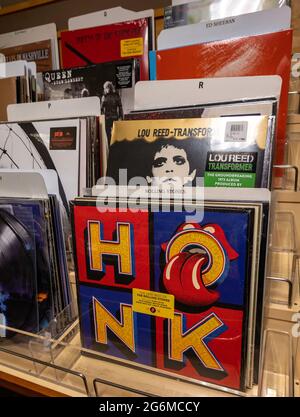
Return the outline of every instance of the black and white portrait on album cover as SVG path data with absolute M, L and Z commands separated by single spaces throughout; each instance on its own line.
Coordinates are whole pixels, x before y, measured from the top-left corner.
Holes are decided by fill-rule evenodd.
M 118 185 L 124 185 L 125 178 L 120 179 L 120 170 L 126 170 L 127 181 L 136 181 L 136 177 L 144 178 L 143 184 L 158 187 L 171 186 L 177 189 L 181 187 L 199 185 L 203 177 L 204 187 L 238 187 L 242 188 L 267 187 L 270 181 L 271 141 L 270 125 L 274 119 L 263 116 L 238 116 L 233 118 L 208 118 L 141 120 L 132 120 L 116 121 L 114 125 L 109 153 L 107 176 L 112 178 Z
M 120 169 L 127 169 L 128 182 L 135 177 L 142 177 L 146 179 L 148 185 L 158 186 L 171 185 L 175 187 L 195 185 L 196 178 L 203 176 L 206 160 L 203 156 L 207 153 L 209 146 L 208 141 L 194 138 L 189 138 L 189 140 L 178 140 L 174 138 L 160 138 L 153 142 L 147 142 L 141 138 L 131 142 L 125 141 L 113 143 L 110 148 L 108 170 L 107 175 L 112 178 L 118 183 Z

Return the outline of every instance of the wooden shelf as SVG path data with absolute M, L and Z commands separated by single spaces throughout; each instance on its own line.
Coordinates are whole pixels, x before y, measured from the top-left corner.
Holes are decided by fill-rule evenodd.
M 1 365 L 0 366 L 0 387 L 7 389 L 23 396 L 27 396 L 29 397 L 33 396 L 50 397 L 72 397 L 76 394 L 70 390 L 63 390 L 60 386 L 59 388 L 54 384 L 47 381 L 44 381 L 36 377 L 14 370 L 11 368 Z
M 12 5 L 6 6 L 0 9 L 0 16 L 1 16 L 14 13 L 25 10 L 43 5 L 45 5 L 49 3 L 53 3 L 61 0 L 28 0 L 26 1 L 19 2 L 17 3 Z

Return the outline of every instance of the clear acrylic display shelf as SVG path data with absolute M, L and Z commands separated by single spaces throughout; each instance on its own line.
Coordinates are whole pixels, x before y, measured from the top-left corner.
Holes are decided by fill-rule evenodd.
M 269 359 L 272 369 L 272 361 L 276 366 L 280 374 L 280 367 L 285 363 L 285 370 L 290 366 L 290 374 L 293 381 L 294 379 L 293 395 L 299 397 L 300 357 L 299 345 L 300 333 L 300 299 L 299 250 L 300 224 L 299 220 L 300 212 L 300 194 L 297 187 L 293 187 L 295 191 L 287 190 L 280 190 L 273 192 L 272 204 L 272 212 L 270 230 L 270 239 L 267 274 L 267 281 L 265 303 L 265 328 L 269 331 L 273 332 L 272 340 L 275 340 L 273 346 L 265 346 L 265 351 L 270 355 Z M 288 357 L 284 354 L 290 349 L 290 354 L 289 365 L 287 365 Z M 276 341 L 278 337 L 284 341 L 284 345 L 280 348 L 280 341 Z M 271 358 L 277 351 L 277 360 Z M 270 365 L 264 366 L 265 370 L 270 368 Z M 265 395 L 272 395 L 272 390 L 270 391 Z M 262 385 L 266 385 L 263 381 Z
M 167 372 L 157 371 L 152 368 L 135 366 L 130 362 L 122 361 L 82 348 L 80 339 L 79 322 L 74 313 L 73 307 L 71 316 L 69 308 L 58 318 L 41 334 L 32 334 L 0 326 L 0 331 L 9 330 L 15 333 L 13 337 L 0 339 L 0 375 L 7 375 L 32 385 L 43 387 L 52 392 L 52 396 L 90 396 L 107 397 L 122 396 L 126 397 L 135 396 L 205 397 L 220 396 L 275 396 L 280 397 L 295 396 L 294 377 L 293 349 L 290 334 L 285 331 L 267 329 L 264 334 L 263 356 L 261 373 L 259 385 L 245 393 L 241 393 L 230 390 L 222 390 L 215 386 L 187 379 L 183 380 Z M 53 339 L 59 323 L 69 321 L 67 328 L 61 335 L 57 334 Z
M 159 396 L 182 397 L 245 396 L 300 397 L 300 315 L 300 296 L 299 261 L 296 229 L 298 225 L 295 219 L 297 213 L 286 209 L 285 205 L 277 204 L 274 197 L 273 202 L 274 211 L 271 230 L 265 304 L 264 336 L 259 384 L 245 393 L 238 392 L 189 379 L 183 379 L 173 374 L 123 361 L 83 348 L 81 342 L 78 316 L 76 302 L 68 308 L 58 317 L 40 334 L 28 333 L 0 326 L 0 380 L 5 375 L 6 380 L 19 381 L 19 385 L 41 387 L 51 395 L 62 396 Z M 285 202 L 295 200 L 297 208 L 300 200 L 299 193 L 289 192 L 278 198 Z M 15 332 L 12 338 L 1 338 L 1 334 L 9 330 Z M 72 291 L 76 300 L 76 293 L 74 273 L 71 277 Z M 293 331 L 299 332 L 296 338 Z
M 293 212 L 276 210 L 273 216 L 270 237 L 270 241 L 268 259 L 268 266 L 267 277 L 269 281 L 270 290 L 269 295 L 269 301 L 274 304 L 288 306 L 291 312 L 300 308 L 300 304 L 298 304 L 299 294 L 299 256 L 297 252 L 296 233 L 295 217 Z

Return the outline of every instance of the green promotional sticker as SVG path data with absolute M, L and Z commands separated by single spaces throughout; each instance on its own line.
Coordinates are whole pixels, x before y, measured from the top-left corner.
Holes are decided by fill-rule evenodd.
M 245 188 L 251 188 L 255 187 L 256 177 L 256 173 L 244 173 L 222 172 L 205 172 L 204 181 L 204 185 L 207 187 L 222 187 Z

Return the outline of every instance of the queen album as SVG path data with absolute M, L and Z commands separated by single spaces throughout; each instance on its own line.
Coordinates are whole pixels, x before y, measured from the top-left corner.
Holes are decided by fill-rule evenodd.
M 182 378 L 186 377 L 224 387 L 243 391 L 253 383 L 258 362 L 254 351 L 258 341 L 255 335 L 260 333 L 261 315 L 258 310 L 259 295 L 263 287 L 262 277 L 257 266 L 261 248 L 258 237 L 262 233 L 260 204 L 205 203 L 202 220 L 190 221 L 191 211 L 175 210 L 168 211 L 144 209 L 134 212 L 119 206 L 109 208 L 95 199 L 77 199 L 72 205 L 72 216 L 75 260 L 82 343 L 83 347 L 123 360 L 169 372 Z
M 260 116 L 239 116 L 239 117 L 179 119 L 127 121 L 115 122 L 112 137 L 109 155 L 107 176 L 112 178 L 117 184 L 121 184 L 121 170 L 126 170 L 128 183 L 139 177 L 145 178 L 145 184 L 162 187 L 171 185 L 175 187 L 195 186 L 197 178 L 204 178 L 204 186 L 211 187 L 269 188 L 270 184 L 272 155 L 273 151 L 274 117 Z
M 110 141 L 113 122 L 124 118 L 122 116 L 132 110 L 134 105 L 134 87 L 136 82 L 139 81 L 139 61 L 132 59 L 130 60 L 116 61 L 83 67 L 72 68 L 64 70 L 48 71 L 43 73 L 44 92 L 45 100 L 51 100 L 97 96 L 100 98 L 101 106 L 101 112 L 105 117 L 106 134 Z

